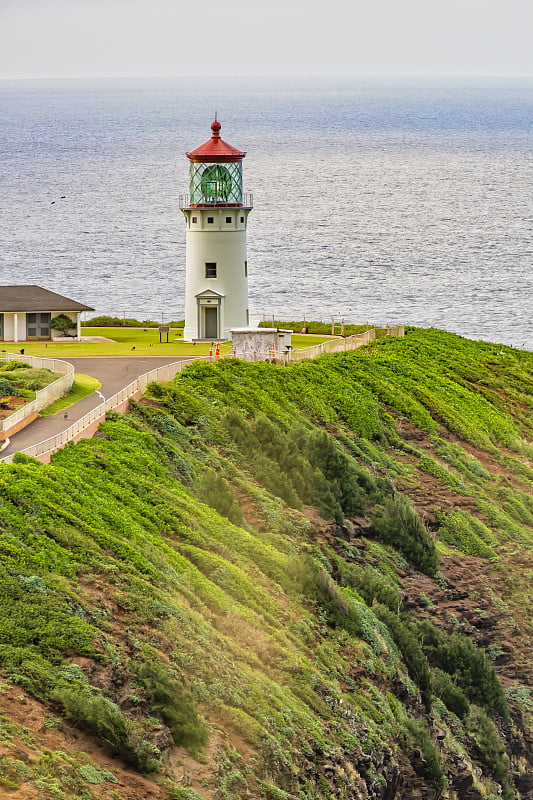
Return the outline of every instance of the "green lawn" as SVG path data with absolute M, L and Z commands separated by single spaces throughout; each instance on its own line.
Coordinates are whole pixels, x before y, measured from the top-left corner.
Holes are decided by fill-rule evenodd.
M 98 380 L 90 376 L 82 374 L 75 374 L 75 380 L 69 392 L 65 395 L 40 412 L 41 416 L 53 416 L 65 410 L 100 388 L 101 384 Z
M 158 329 L 124 328 L 82 328 L 82 336 L 103 336 L 113 341 L 105 342 L 63 342 L 59 343 L 45 342 L 9 344 L 5 343 L 5 350 L 16 353 L 23 348 L 26 355 L 62 358 L 92 356 L 200 356 L 209 354 L 209 343 L 193 344 L 181 341 L 181 332 L 176 329 L 170 330 L 168 343 L 166 343 L 166 334 L 162 334 L 163 340 L 160 344 Z M 313 346 L 333 337 L 323 335 L 293 335 L 292 340 L 293 348 L 303 348 Z M 221 354 L 231 354 L 231 342 L 224 342 L 220 347 Z

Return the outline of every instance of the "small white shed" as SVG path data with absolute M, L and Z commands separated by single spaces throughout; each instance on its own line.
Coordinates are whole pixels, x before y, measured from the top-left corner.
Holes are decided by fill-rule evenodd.
M 275 328 L 262 328 L 238 328 L 231 331 L 234 356 L 248 361 L 265 360 L 275 360 L 285 361 L 290 359 L 292 331 Z

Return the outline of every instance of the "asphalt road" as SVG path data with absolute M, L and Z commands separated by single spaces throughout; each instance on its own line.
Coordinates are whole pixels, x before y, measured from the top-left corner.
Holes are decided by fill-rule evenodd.
M 141 375 L 159 366 L 183 360 L 178 357 L 159 357 L 126 357 L 74 358 L 62 359 L 73 364 L 76 373 L 89 375 L 96 378 L 101 384 L 99 391 L 103 398 L 95 392 L 73 405 L 64 413 L 49 417 L 42 417 L 36 420 L 10 439 L 10 444 L 0 454 L 0 459 L 51 437 L 63 431 L 106 399 L 110 397 Z

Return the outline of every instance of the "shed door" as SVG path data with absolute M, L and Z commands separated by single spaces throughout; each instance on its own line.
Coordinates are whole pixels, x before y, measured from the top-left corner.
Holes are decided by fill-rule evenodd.
M 51 313 L 28 313 L 26 316 L 27 330 L 26 335 L 28 340 L 33 339 L 50 339 L 51 331 L 50 325 L 51 317 Z
M 205 339 L 218 339 L 218 307 L 205 307 Z

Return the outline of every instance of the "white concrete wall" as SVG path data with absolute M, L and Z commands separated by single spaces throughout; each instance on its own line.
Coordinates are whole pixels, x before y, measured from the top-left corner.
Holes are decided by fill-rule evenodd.
M 26 337 L 26 314 L 21 312 L 17 314 L 17 331 L 18 335 L 16 335 L 15 328 L 15 313 L 4 312 L 4 341 L 25 341 Z
M 245 268 L 247 258 L 246 241 L 246 223 L 249 209 L 212 207 L 214 208 L 188 208 L 183 210 L 187 223 L 186 240 L 185 317 L 184 340 L 189 340 L 202 338 L 198 329 L 198 316 L 197 295 L 207 290 L 211 290 L 223 296 L 219 334 L 219 339 L 230 339 L 231 328 L 247 326 L 248 322 L 248 280 Z M 217 278 L 205 278 L 205 262 L 217 263 Z M 227 217 L 233 218 L 231 223 L 226 222 Z M 213 223 L 208 223 L 207 218 L 213 218 Z
M 232 330 L 232 340 L 234 353 L 237 358 L 250 361 L 285 358 L 291 354 L 286 350 L 286 346 L 291 344 L 292 331 L 284 331 L 272 328 L 250 328 L 243 330 Z

